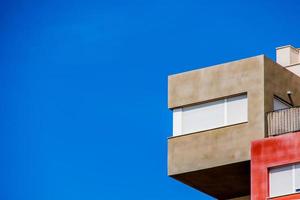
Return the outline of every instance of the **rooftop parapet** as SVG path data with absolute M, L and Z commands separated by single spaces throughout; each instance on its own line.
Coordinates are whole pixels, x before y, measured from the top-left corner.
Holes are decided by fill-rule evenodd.
M 276 48 L 276 62 L 284 67 L 295 74 L 299 76 L 300 76 L 300 49 L 298 48 L 296 48 L 290 45 L 285 45 L 287 46 L 284 46 Z
M 296 48 L 290 45 L 286 45 L 286 46 L 277 47 L 276 50 L 276 62 L 285 67 L 287 67 L 291 65 L 300 64 L 300 55 L 299 48 Z

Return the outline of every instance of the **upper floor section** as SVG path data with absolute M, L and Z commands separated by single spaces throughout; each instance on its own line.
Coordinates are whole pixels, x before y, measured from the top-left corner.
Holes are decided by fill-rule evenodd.
M 300 105 L 300 78 L 297 74 L 264 56 L 258 56 L 205 68 L 168 76 L 168 107 L 173 111 L 173 128 L 172 135 L 168 140 L 168 174 L 176 179 L 217 198 L 223 198 L 227 199 L 250 195 L 250 153 L 251 141 L 268 137 L 267 114 L 272 111 Z
M 295 86 L 299 83 L 299 77 L 295 74 L 270 60 L 264 56 L 258 56 L 247 59 L 183 73 L 169 76 L 169 94 L 168 103 L 169 107 L 173 112 L 173 136 L 177 136 L 211 130 L 218 128 L 225 128 L 233 125 L 249 123 L 252 126 L 261 123 L 261 130 L 267 129 L 264 123 L 265 119 L 265 113 L 275 110 L 292 107 L 300 103 L 298 98 L 299 94 L 299 87 Z

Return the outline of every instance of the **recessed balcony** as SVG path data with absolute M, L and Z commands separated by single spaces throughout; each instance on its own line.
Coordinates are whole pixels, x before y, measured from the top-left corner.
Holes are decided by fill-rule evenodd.
M 267 113 L 267 117 L 268 135 L 269 137 L 297 131 L 299 131 L 300 129 L 300 107 L 292 107 L 294 108 L 283 109 Z

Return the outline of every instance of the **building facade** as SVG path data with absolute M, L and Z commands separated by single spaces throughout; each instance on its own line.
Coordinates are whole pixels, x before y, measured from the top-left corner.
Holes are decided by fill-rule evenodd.
M 280 157 L 275 156 L 274 161 L 270 161 L 266 147 L 278 149 L 278 140 L 285 141 L 287 146 L 289 135 L 298 138 L 296 134 L 287 134 L 278 127 L 282 124 L 277 123 L 282 117 L 292 115 L 288 119 L 296 116 L 295 107 L 300 105 L 300 55 L 299 50 L 291 46 L 285 46 L 276 49 L 277 60 L 275 62 L 263 55 L 173 75 L 168 77 L 168 107 L 173 111 L 173 135 L 168 138 L 168 175 L 173 178 L 187 185 L 210 195 L 218 199 L 259 199 L 276 198 L 287 194 L 271 193 L 277 185 L 269 187 L 270 181 L 277 180 L 278 171 L 285 171 L 280 168 L 281 164 L 285 166 L 288 161 L 277 162 Z M 289 160 L 294 171 L 291 173 L 297 173 L 297 155 Z M 295 142 L 294 149 L 296 154 L 297 139 L 291 139 Z M 281 147 L 277 154 L 286 154 Z M 295 195 L 297 186 L 293 186 L 293 192 L 289 193 Z M 297 128 L 293 127 L 287 132 L 295 132 Z M 264 189 L 257 185 L 265 184 Z M 293 109 L 286 115 L 287 110 Z M 272 143 L 275 147 L 268 147 Z M 260 179 L 264 176 L 264 183 Z M 260 148 L 267 151 L 258 150 Z

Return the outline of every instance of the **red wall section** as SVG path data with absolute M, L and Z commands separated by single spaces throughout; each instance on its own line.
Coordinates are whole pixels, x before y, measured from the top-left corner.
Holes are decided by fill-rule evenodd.
M 269 196 L 268 191 L 268 168 L 288 164 L 293 163 L 300 162 L 300 132 L 296 132 L 274 137 L 267 138 L 260 140 L 253 141 L 251 147 L 251 200 L 265 200 Z M 271 198 L 278 200 L 295 199 L 299 199 L 300 195 L 291 195 L 283 197 L 277 198 Z

